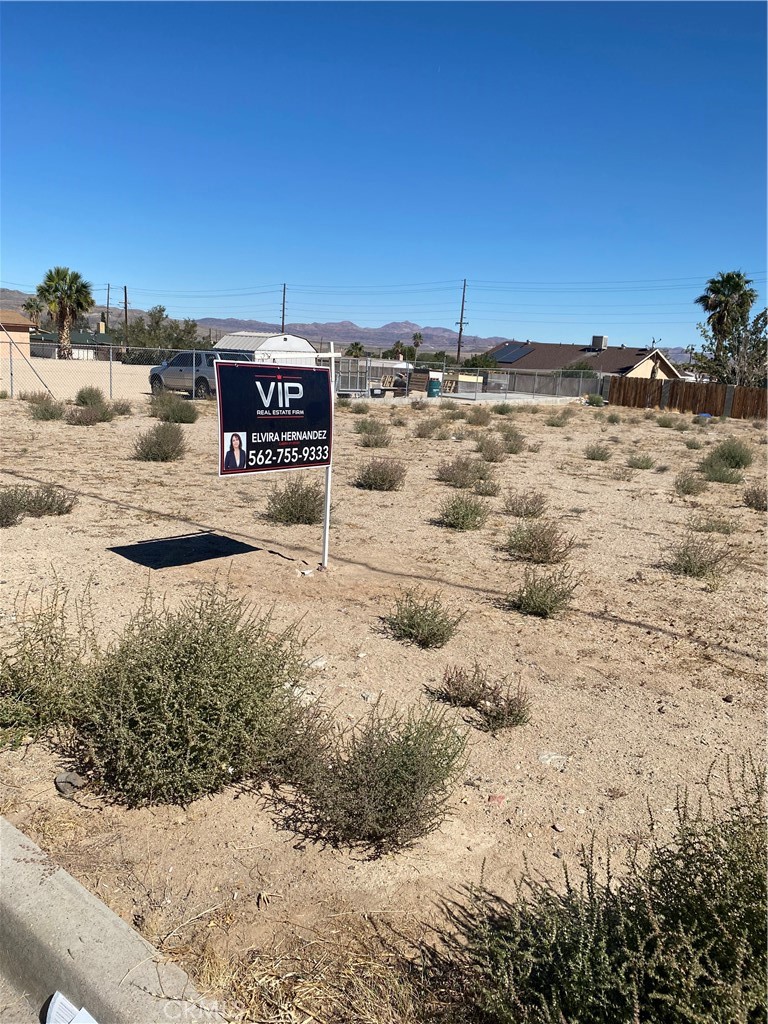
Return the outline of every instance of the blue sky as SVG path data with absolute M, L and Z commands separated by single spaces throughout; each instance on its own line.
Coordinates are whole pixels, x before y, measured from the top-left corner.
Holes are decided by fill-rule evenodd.
M 453 327 L 459 315 L 461 280 L 467 277 L 467 334 L 577 342 L 605 332 L 612 343 L 686 345 L 697 342 L 695 297 L 718 271 L 744 269 L 756 282 L 765 305 L 766 235 L 766 8 L 760 3 L 7 3 L 2 7 L 2 283 L 30 291 L 49 267 L 61 263 L 84 273 L 103 302 L 106 284 L 127 285 L 132 306 L 166 305 L 172 315 L 279 319 L 280 284 L 287 281 L 289 322 L 351 320 L 367 327 L 400 320 Z

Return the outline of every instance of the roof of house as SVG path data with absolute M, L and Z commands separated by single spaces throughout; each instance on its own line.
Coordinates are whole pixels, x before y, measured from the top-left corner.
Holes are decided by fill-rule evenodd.
M 579 345 L 512 341 L 503 343 L 487 353 L 501 366 L 522 370 L 554 371 L 568 368 L 576 364 L 583 364 L 584 368 L 597 372 L 611 374 L 625 374 L 655 352 L 667 365 L 671 371 L 677 372 L 667 358 L 660 351 L 648 348 L 609 347 L 601 350 Z
M 246 351 L 253 352 L 261 350 L 293 352 L 315 352 L 314 348 L 308 340 L 289 334 L 282 334 L 241 331 L 228 334 L 221 338 L 213 347 L 217 349 Z
M 14 310 L 0 309 L 0 324 L 6 327 L 22 327 L 27 328 L 35 326 L 33 322 L 22 314 Z

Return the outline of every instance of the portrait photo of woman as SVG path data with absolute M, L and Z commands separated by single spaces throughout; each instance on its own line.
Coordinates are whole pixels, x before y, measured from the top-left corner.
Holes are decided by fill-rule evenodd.
M 224 465 L 224 470 L 237 470 L 246 468 L 246 454 L 240 433 L 232 433 L 229 437 L 229 447 L 225 454 Z

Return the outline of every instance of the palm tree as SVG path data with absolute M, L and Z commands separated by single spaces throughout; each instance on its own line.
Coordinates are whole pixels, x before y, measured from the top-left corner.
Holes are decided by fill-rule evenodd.
M 361 358 L 365 356 L 365 349 L 361 342 L 356 342 L 349 345 L 345 351 L 345 356 L 355 358 Z
M 423 336 L 421 332 L 417 332 L 412 335 L 412 342 L 414 349 L 414 361 L 416 361 L 418 354 L 418 348 L 422 345 L 423 341 Z
M 55 267 L 47 272 L 42 282 L 37 288 L 37 298 L 47 306 L 56 325 L 59 336 L 58 357 L 67 359 L 72 357 L 71 334 L 72 325 L 78 316 L 87 312 L 93 307 L 94 301 L 91 291 L 92 285 L 77 272 L 64 267 Z
M 31 296 L 26 302 L 22 304 L 22 309 L 33 322 L 35 327 L 39 329 L 44 307 L 41 301 L 36 296 Z
M 749 286 L 753 283 L 742 271 L 719 272 L 716 278 L 708 280 L 705 292 L 694 300 L 708 313 L 707 321 L 715 341 L 717 353 L 721 352 L 726 340 L 734 328 L 748 321 L 750 308 L 757 299 L 757 291 Z

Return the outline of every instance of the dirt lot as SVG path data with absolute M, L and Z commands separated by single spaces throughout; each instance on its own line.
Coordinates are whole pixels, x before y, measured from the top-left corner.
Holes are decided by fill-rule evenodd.
M 148 586 L 174 603 L 217 577 L 286 623 L 301 618 L 309 638 L 307 657 L 324 661 L 308 674 L 307 689 L 355 721 L 377 697 L 403 705 L 426 701 L 425 688 L 439 681 L 446 666 L 479 662 L 495 673 L 521 679 L 532 697 L 532 722 L 494 738 L 473 729 L 466 779 L 442 828 L 409 851 L 377 860 L 310 844 L 281 828 L 257 796 L 228 792 L 189 806 L 127 811 L 85 791 L 74 803 L 60 800 L 51 782 L 60 762 L 43 744 L 0 754 L 0 810 L 125 919 L 166 948 L 210 940 L 223 950 L 258 945 L 367 915 L 426 918 L 440 895 L 481 878 L 500 894 L 510 894 L 524 867 L 555 879 L 593 833 L 617 854 L 648 837 L 650 799 L 660 829 L 672 821 L 677 786 L 700 787 L 713 761 L 763 748 L 765 516 L 742 505 L 743 487 L 713 484 L 698 498 L 679 498 L 672 484 L 677 471 L 694 465 L 715 440 L 735 436 L 751 442 L 756 456 L 745 482 L 764 482 L 768 447 L 752 423 L 731 421 L 683 432 L 662 428 L 635 410 L 620 410 L 621 424 L 607 424 L 605 412 L 579 407 L 566 427 L 545 426 L 546 411 L 519 411 L 514 419 L 537 451 L 509 457 L 497 470 L 504 489 L 485 528 L 459 534 L 432 524 L 439 505 L 452 492 L 434 478 L 440 460 L 474 450 L 473 440 L 417 440 L 413 427 L 425 411 L 405 410 L 409 425 L 393 427 L 394 442 L 385 454 L 408 462 L 405 490 L 393 493 L 362 492 L 352 485 L 356 466 L 375 453 L 359 448 L 350 411 L 338 411 L 330 570 L 317 572 L 320 527 L 276 527 L 262 517 L 271 478 L 219 479 L 216 475 L 216 411 L 208 405 L 198 422 L 184 428 L 191 450 L 181 462 L 161 466 L 131 460 L 132 441 L 150 424 L 146 409 L 91 429 L 31 420 L 24 402 L 0 403 L 4 439 L 1 483 L 52 482 L 77 491 L 81 501 L 68 517 L 30 520 L 3 532 L 0 610 L 7 630 L 16 595 L 30 584 L 35 593 L 62 580 L 76 598 L 90 579 L 100 631 L 106 636 L 124 623 Z M 581 580 L 570 612 L 543 621 L 506 610 L 499 601 L 522 580 L 524 566 L 497 550 L 511 519 L 501 508 L 509 487 L 545 491 L 558 520 L 577 540 L 572 560 Z M 739 555 L 718 589 L 671 573 L 661 565 L 666 547 L 682 537 L 692 511 L 715 510 L 733 517 L 739 528 L 727 541 Z M 455 638 L 442 650 L 423 651 L 397 643 L 380 629 L 399 587 L 423 584 L 466 612 Z M 248 553 L 151 570 L 113 551 L 112 547 L 213 530 L 254 546 Z M 648 452 L 665 471 L 627 471 L 626 458 Z M 613 456 L 605 463 L 585 460 L 582 449 L 596 439 L 608 444 Z M 391 404 L 371 403 L 376 415 L 389 420 Z M 706 446 L 689 451 L 684 442 L 696 435 Z

